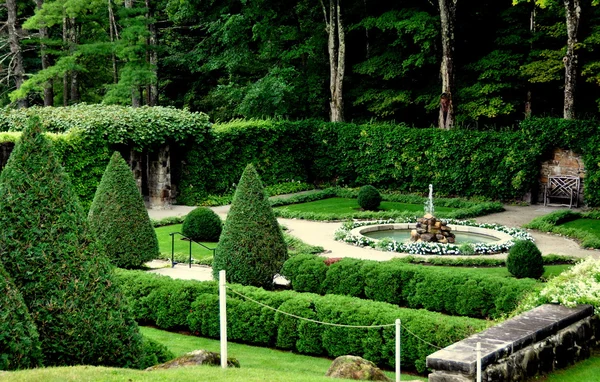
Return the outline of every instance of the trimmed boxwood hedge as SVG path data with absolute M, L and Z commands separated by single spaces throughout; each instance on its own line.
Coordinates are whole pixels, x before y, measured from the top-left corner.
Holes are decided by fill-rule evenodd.
M 452 317 L 428 311 L 399 308 L 386 303 L 369 301 L 345 296 L 306 294 L 291 291 L 271 292 L 258 288 L 229 284 L 227 305 L 228 337 L 233 341 L 297 351 L 301 353 L 334 357 L 345 354 L 352 354 L 364 357 L 382 366 L 392 367 L 395 363 L 395 327 L 372 329 L 355 329 L 326 326 L 298 320 L 253 303 L 232 292 L 235 291 L 282 311 L 325 322 L 355 325 L 393 324 L 396 319 L 401 319 L 403 326 L 422 339 L 440 347 L 444 347 L 486 328 L 489 322 L 463 317 Z M 127 296 L 139 322 L 154 324 L 162 328 L 182 328 L 202 336 L 219 338 L 219 318 L 218 285 L 215 281 L 205 282 L 172 279 L 168 277 L 137 271 L 116 270 L 116 280 Z M 436 349 L 417 339 L 405 330 L 402 334 L 402 368 L 425 372 L 425 357 Z
M 481 318 L 498 318 L 513 311 L 525 294 L 538 287 L 539 283 L 529 279 L 519 280 L 510 278 L 478 275 L 467 269 L 455 268 L 451 269 L 409 264 L 403 261 L 394 260 L 383 262 L 345 258 L 326 267 L 324 257 L 303 254 L 287 260 L 282 270 L 282 275 L 289 279 L 294 290 L 323 294 L 337 294 L 354 296 L 416 309 L 420 308 L 454 315 Z

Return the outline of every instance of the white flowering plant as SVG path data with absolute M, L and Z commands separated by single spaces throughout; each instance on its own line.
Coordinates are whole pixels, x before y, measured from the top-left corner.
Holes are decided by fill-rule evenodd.
M 369 247 L 375 248 L 383 251 L 425 255 L 471 255 L 492 254 L 504 252 L 508 251 L 513 244 L 515 240 L 525 240 L 534 241 L 533 237 L 526 231 L 518 228 L 508 227 L 502 225 L 485 223 L 477 223 L 471 220 L 441 219 L 445 224 L 471 226 L 495 230 L 506 233 L 515 239 L 501 244 L 487 243 L 476 243 L 471 246 L 473 250 L 468 253 L 461 252 L 461 246 L 453 244 L 446 244 L 427 242 L 421 242 L 403 243 L 390 238 L 379 240 L 372 239 L 361 235 L 353 235 L 351 232 L 354 228 L 371 225 L 402 223 L 417 223 L 417 217 L 371 221 L 351 221 L 343 223 L 341 227 L 335 233 L 335 240 L 341 241 L 358 246 Z
M 589 304 L 593 306 L 596 314 L 600 314 L 600 261 L 590 257 L 585 260 L 577 264 L 570 269 L 551 279 L 545 284 L 544 288 L 527 296 L 515 313 L 520 313 L 531 309 L 542 304 L 549 303 L 561 304 L 567 307 L 573 307 L 580 304 Z

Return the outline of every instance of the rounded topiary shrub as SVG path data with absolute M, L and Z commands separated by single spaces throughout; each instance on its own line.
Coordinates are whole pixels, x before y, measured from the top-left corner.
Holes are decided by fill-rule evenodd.
M 359 206 L 365 210 L 376 210 L 379 206 L 382 200 L 382 198 L 379 192 L 376 188 L 371 185 L 366 185 L 361 187 L 358 194 L 358 202 Z
M 195 241 L 199 241 L 218 242 L 222 229 L 222 222 L 218 215 L 211 209 L 204 207 L 200 207 L 191 211 L 185 218 L 182 228 L 183 235 Z
M 533 242 L 525 240 L 515 242 L 515 243 L 511 248 L 507 258 L 507 268 L 510 273 L 517 278 L 531 278 L 538 279 L 543 275 L 544 271 L 543 260 L 541 252 Z

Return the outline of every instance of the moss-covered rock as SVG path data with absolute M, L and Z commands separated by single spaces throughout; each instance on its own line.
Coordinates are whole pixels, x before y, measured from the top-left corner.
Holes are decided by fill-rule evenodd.
M 69 179 L 55 157 L 51 144 L 41 131 L 39 120 L 32 120 L 24 131 L 0 177 L 0 256 L 6 270 L 21 293 L 39 333 L 45 366 L 50 366 L 79 364 L 136 367 L 142 353 L 141 335 L 127 307 L 121 292 L 113 280 L 113 267 L 90 230 L 83 210 L 73 190 Z
M 386 376 L 382 370 L 377 367 L 374 363 L 357 356 L 345 355 L 347 356 L 341 356 L 336 358 L 326 373 L 326 376 L 338 378 L 373 381 L 380 381 L 393 382 L 390 378 Z
M 278 273 L 287 257 L 287 249 L 283 235 L 269 203 L 261 181 L 253 165 L 249 164 L 243 172 L 234 196 L 213 260 L 213 276 L 218 279 L 219 270 L 226 270 L 228 282 L 250 285 L 269 289 L 273 287 L 274 276 Z
M 153 260 L 159 256 L 158 240 L 144 204 L 142 197 L 136 185 L 131 170 L 119 153 L 115 151 L 104 173 L 95 195 L 93 202 L 88 215 L 90 226 L 100 243 L 104 247 L 109 258 L 116 266 L 123 268 L 138 268 L 146 262 Z
M 221 358 L 219 353 L 207 351 L 208 350 L 195 350 L 164 363 L 147 368 L 146 371 L 165 369 L 169 369 L 190 366 L 204 365 L 215 366 L 220 366 L 221 362 Z M 227 366 L 230 367 L 240 368 L 240 362 L 235 358 L 227 357 Z

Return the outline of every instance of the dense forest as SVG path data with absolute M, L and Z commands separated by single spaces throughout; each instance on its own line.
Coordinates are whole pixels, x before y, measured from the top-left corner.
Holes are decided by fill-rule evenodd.
M 0 16 L 5 22 L 1 31 L 0 104 L 18 108 L 33 105 L 61 106 L 84 102 L 129 105 L 161 105 L 207 112 L 213 121 L 225 121 L 237 118 L 316 118 L 334 121 L 396 121 L 422 127 L 436 126 L 447 128 L 455 126 L 489 129 L 510 126 L 531 115 L 571 118 L 593 118 L 599 110 L 600 93 L 600 7 L 595 7 L 597 0 L 501 0 L 439 0 L 435 1 L 325 0 L 5 0 Z

